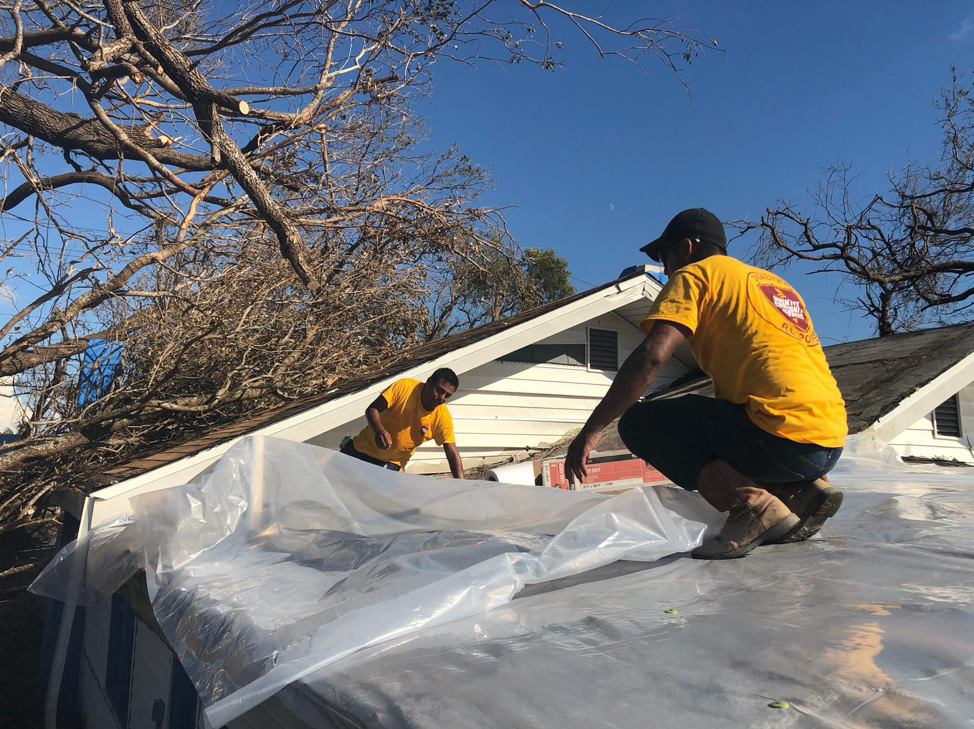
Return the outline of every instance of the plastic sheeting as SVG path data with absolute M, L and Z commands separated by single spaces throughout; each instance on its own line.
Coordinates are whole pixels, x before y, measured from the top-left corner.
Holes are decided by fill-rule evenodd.
M 742 560 L 703 562 L 680 555 L 647 564 L 620 562 L 556 582 L 527 588 L 506 606 L 366 649 L 293 684 L 240 720 L 261 727 L 271 715 L 277 725 L 292 727 L 371 727 L 429 729 L 451 726 L 578 729 L 648 727 L 660 729 L 767 727 L 875 728 L 970 727 L 974 721 L 974 469 L 906 465 L 853 443 L 830 478 L 845 492 L 845 504 L 816 537 L 802 544 L 760 547 Z M 790 704 L 785 710 L 769 706 L 781 700 Z
M 670 488 L 635 489 L 616 496 L 483 482 L 464 482 L 393 473 L 322 448 L 267 438 L 247 438 L 235 446 L 205 474 L 190 484 L 131 497 L 132 519 L 98 528 L 60 553 L 31 586 L 39 594 L 84 604 L 103 599 L 143 566 L 153 610 L 161 628 L 196 687 L 211 725 L 221 726 L 297 680 L 308 677 L 362 649 L 404 639 L 442 625 L 446 632 L 436 633 L 446 646 L 470 640 L 470 625 L 459 621 L 504 606 L 525 586 L 566 578 L 622 559 L 652 561 L 694 548 L 719 516 L 696 495 Z

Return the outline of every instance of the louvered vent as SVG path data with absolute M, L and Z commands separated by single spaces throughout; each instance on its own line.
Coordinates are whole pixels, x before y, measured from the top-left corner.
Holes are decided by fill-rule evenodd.
M 934 414 L 934 424 L 935 434 L 939 436 L 952 437 L 961 437 L 958 398 L 954 395 L 935 409 Z
M 618 332 L 610 330 L 589 329 L 589 365 L 590 369 L 609 370 L 614 371 L 618 369 Z

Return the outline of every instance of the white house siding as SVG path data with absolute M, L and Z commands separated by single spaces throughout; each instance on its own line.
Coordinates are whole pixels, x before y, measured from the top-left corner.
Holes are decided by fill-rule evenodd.
M 974 408 L 974 383 L 970 383 L 958 392 L 958 402 L 961 425 L 961 434 L 960 438 L 939 436 L 934 434 L 933 416 L 932 412 L 925 415 L 891 440 L 890 444 L 900 456 L 952 459 L 974 465 Z
M 616 372 L 593 370 L 581 366 L 522 363 L 497 360 L 459 375 L 461 387 L 448 405 L 453 417 L 459 451 L 467 468 L 496 463 L 518 455 L 527 455 L 555 443 L 582 425 L 611 384 Z M 641 332 L 617 314 L 607 314 L 539 341 L 535 344 L 585 344 L 587 327 L 618 331 L 619 365 L 643 339 Z M 408 467 L 409 472 L 426 473 L 445 473 L 449 470 L 441 447 L 429 442 L 418 448 Z M 365 425 L 364 416 L 312 440 L 315 444 L 336 448 L 344 435 L 357 433 Z M 671 361 L 653 387 L 664 386 L 687 370 L 681 363 Z

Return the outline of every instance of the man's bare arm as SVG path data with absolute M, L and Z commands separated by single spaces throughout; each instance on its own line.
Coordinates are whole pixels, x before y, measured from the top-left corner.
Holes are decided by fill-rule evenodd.
M 392 444 L 392 437 L 384 427 L 380 417 L 380 413 L 388 409 L 388 404 L 383 395 L 379 395 L 367 408 L 365 412 L 366 419 L 374 434 L 376 444 L 379 449 L 388 449 Z
M 690 330 L 680 324 L 659 319 L 640 346 L 633 351 L 623 364 L 605 396 L 593 411 L 582 430 L 569 446 L 565 466 L 567 475 L 571 484 L 588 474 L 586 464 L 589 453 L 598 443 L 605 427 L 632 406 L 646 391 L 677 347 L 690 335 Z
M 451 443 L 444 443 L 443 448 L 453 477 L 457 479 L 464 479 L 464 471 L 462 461 L 458 450 L 455 444 Z

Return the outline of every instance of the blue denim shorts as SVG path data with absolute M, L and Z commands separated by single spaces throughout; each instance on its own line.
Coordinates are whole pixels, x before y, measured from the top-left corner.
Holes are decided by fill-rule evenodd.
M 766 432 L 754 424 L 745 413 L 744 406 L 713 398 L 696 395 L 636 403 L 620 419 L 618 427 L 620 436 L 629 450 L 660 471 L 675 484 L 695 491 L 700 470 L 711 460 L 723 460 L 748 477 L 763 483 L 783 483 L 814 479 L 822 476 L 833 468 L 842 452 L 842 448 L 830 448 L 818 445 L 798 443 Z

